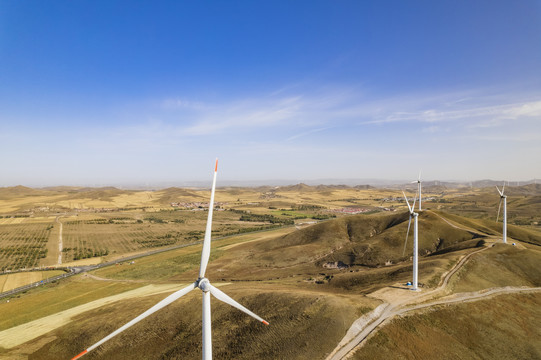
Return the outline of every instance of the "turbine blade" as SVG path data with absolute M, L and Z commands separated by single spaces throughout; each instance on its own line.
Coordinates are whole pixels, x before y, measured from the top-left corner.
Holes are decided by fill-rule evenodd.
M 503 194 L 496 185 L 497 190 L 501 197 L 502 195 L 503 197 Z
M 191 291 L 196 288 L 196 283 L 194 283 L 182 289 L 175 292 L 159 302 L 155 305 L 140 315 L 130 321 L 112 333 L 108 335 L 79 354 L 71 359 L 73 360 L 77 359 L 81 357 L 112 338 L 130 327 L 140 321 L 157 311 L 190 292 Z
M 500 211 L 502 202 L 502 198 L 500 198 L 500 200 L 498 210 L 497 218 L 496 222 L 498 222 L 499 218 Z
M 418 178 L 418 181 L 421 182 L 421 170 L 420 170 Z
M 417 193 L 415 197 L 414 196 L 414 201 L 412 206 L 412 210 L 413 212 L 415 208 L 415 204 L 417 199 Z
M 213 181 L 212 185 L 211 196 L 209 204 L 208 216 L 203 245 L 201 257 L 199 276 L 200 278 L 204 278 L 210 255 L 211 241 L 211 236 L 212 220 L 214 205 L 214 199 L 217 173 L 218 159 L 216 159 Z
M 501 194 L 503 197 L 505 186 L 505 181 L 504 181 Z
M 407 203 L 408 208 L 410 213 L 412 212 L 412 208 L 410 207 L 409 202 L 404 192 L 405 191 L 402 191 L 405 199 Z
M 226 294 L 222 291 L 215 287 L 210 284 L 209 285 L 211 294 L 219 300 L 228 304 L 240 310 L 265 324 L 265 325 L 269 325 L 269 323 L 257 315 L 240 304 Z
M 408 225 L 408 231 L 407 229 L 406 239 L 404 245 L 403 254 L 402 256 L 406 255 L 405 254 L 406 249 L 407 245 L 407 242 L 409 234 L 411 223 L 411 219 L 412 217 L 410 213 L 410 215 Z

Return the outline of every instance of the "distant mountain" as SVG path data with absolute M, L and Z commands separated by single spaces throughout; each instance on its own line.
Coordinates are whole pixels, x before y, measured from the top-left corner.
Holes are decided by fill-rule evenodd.
M 264 190 L 270 188 L 290 189 L 291 191 L 300 190 L 326 190 L 352 188 L 360 189 L 381 188 L 395 189 L 414 188 L 418 185 L 407 180 L 363 179 L 335 179 L 301 180 L 274 179 L 266 180 L 231 180 L 223 179 L 216 185 L 220 188 L 236 187 L 241 188 L 252 188 Z M 172 182 L 171 181 L 151 184 L 117 184 L 113 186 L 92 187 L 88 186 L 53 186 L 38 188 L 19 186 L 0 188 L 12 193 L 29 193 L 29 189 L 61 192 L 66 191 L 75 191 L 80 192 L 93 191 L 97 189 L 104 190 L 164 190 L 174 188 L 208 189 L 211 185 L 211 181 L 184 181 Z M 466 181 L 456 180 L 458 181 L 423 180 L 423 188 L 446 189 L 454 189 L 464 187 L 482 188 L 487 187 L 502 186 L 504 180 L 497 180 L 483 179 L 485 180 Z M 524 181 L 506 181 L 506 186 L 524 186 L 537 183 L 536 179 Z
M 358 185 L 354 186 L 355 189 L 364 190 L 373 189 L 376 187 L 369 185 Z
M 205 196 L 199 195 L 196 191 L 192 191 L 188 189 L 173 187 L 172 187 L 154 192 L 158 199 L 155 202 L 163 204 L 167 204 L 175 202 L 186 202 L 201 201 L 208 202 L 208 197 L 205 193 Z
M 45 191 L 19 185 L 12 187 L 6 187 L 0 188 L 0 199 L 6 200 L 7 199 L 11 199 L 19 197 L 30 196 L 34 196 L 45 195 L 48 193 Z
M 301 192 L 299 193 L 306 192 L 311 192 L 316 191 L 315 187 L 310 186 L 303 183 L 298 183 L 300 184 L 285 186 L 280 186 L 277 190 L 277 191 L 282 192 Z

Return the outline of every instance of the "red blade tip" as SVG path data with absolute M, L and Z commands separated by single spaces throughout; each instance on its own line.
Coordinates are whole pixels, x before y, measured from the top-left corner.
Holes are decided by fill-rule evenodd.
M 71 359 L 71 360 L 75 360 L 81 357 L 87 353 L 89 351 L 85 350 L 79 354 Z
M 216 159 L 215 168 L 215 172 L 217 172 L 218 163 L 218 159 Z
M 264 319 L 263 322 L 262 320 L 263 324 L 268 325 L 270 324 L 266 321 Z

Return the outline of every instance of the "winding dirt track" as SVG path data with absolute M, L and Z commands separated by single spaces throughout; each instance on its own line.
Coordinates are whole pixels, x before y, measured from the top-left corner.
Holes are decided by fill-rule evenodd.
M 327 360 L 347 359 L 353 355 L 353 353 L 364 345 L 366 340 L 380 325 L 384 325 L 393 318 L 409 312 L 439 305 L 477 301 L 496 296 L 506 294 L 530 292 L 541 292 L 541 287 L 531 288 L 504 287 L 500 288 L 487 289 L 471 293 L 460 293 L 447 297 L 421 304 L 403 307 L 387 304 L 380 316 L 363 328 L 356 335 L 350 342 L 338 349 L 335 349 L 327 358 Z
M 364 345 L 368 337 L 393 318 L 412 311 L 431 307 L 439 305 L 477 301 L 498 295 L 527 292 L 541 292 L 541 287 L 530 288 L 526 287 L 509 287 L 486 289 L 477 292 L 452 294 L 446 296 L 448 281 L 474 255 L 491 248 L 487 245 L 481 249 L 465 255 L 448 271 L 442 275 L 440 282 L 436 288 L 425 293 L 393 288 L 387 288 L 374 292 L 370 296 L 386 301 L 370 313 L 364 315 L 355 321 L 337 347 L 327 356 L 326 360 L 333 360 L 346 359 L 352 356 L 354 352 Z M 452 223 L 437 213 L 436 215 L 453 227 L 468 231 L 472 231 Z

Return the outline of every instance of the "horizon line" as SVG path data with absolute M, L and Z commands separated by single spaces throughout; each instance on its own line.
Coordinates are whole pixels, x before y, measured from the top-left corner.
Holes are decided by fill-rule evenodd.
M 378 187 L 404 185 L 409 185 L 412 181 L 403 179 L 399 180 L 371 178 L 360 178 L 338 179 L 329 178 L 327 179 L 315 179 L 311 180 L 303 179 L 283 179 L 261 180 L 222 180 L 218 188 L 231 187 L 254 187 L 275 186 L 282 187 L 299 185 L 303 184 L 309 186 L 347 186 L 351 187 L 360 186 L 371 186 Z M 169 181 L 135 182 L 131 183 L 125 182 L 120 182 L 73 184 L 69 185 L 65 184 L 32 184 L 0 185 L 0 189 L 5 188 L 27 187 L 33 189 L 41 189 L 45 190 L 53 188 L 91 188 L 95 189 L 112 187 L 121 190 L 161 190 L 173 187 L 207 188 L 209 181 L 199 180 L 189 180 L 187 181 Z M 491 186 L 496 183 L 500 184 L 504 183 L 508 186 L 522 186 L 532 184 L 537 184 L 537 178 L 525 180 L 496 180 L 490 179 L 468 180 L 453 179 L 437 180 L 423 180 L 422 183 L 427 183 L 431 186 L 437 186 L 446 184 L 458 186 L 462 185 L 479 187 L 479 185 L 484 186 Z M 490 185 L 482 185 L 479 183 L 490 183 Z

